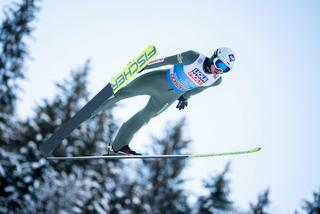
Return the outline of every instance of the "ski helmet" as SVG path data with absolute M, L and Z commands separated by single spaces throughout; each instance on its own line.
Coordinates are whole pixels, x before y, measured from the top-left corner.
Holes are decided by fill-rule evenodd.
M 226 73 L 232 69 L 234 65 L 235 61 L 235 57 L 233 52 L 230 48 L 222 47 L 223 48 L 218 48 L 211 57 L 211 61 L 214 66 L 219 69 L 224 73 Z

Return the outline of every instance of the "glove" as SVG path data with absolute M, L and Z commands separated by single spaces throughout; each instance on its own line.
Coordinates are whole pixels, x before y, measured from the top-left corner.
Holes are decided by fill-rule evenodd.
M 175 107 L 178 108 L 179 110 L 183 109 L 188 106 L 188 100 L 186 99 L 182 96 L 178 98 L 179 101 L 177 106 Z

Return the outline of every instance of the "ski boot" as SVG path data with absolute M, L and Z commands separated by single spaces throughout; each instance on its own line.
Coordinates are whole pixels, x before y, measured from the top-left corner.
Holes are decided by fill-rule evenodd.
M 125 146 L 118 150 L 113 149 L 113 147 L 109 144 L 107 149 L 107 153 L 102 155 L 105 155 L 103 156 L 112 155 L 143 155 L 132 150 L 131 149 L 128 145 Z
M 136 153 L 138 152 L 132 150 L 128 145 L 127 145 L 123 147 L 117 151 L 113 150 L 116 152 L 124 153 L 126 155 L 143 155 L 139 153 Z

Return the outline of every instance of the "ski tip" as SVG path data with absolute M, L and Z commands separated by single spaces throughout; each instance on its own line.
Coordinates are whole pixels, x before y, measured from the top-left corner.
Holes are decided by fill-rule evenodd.
M 157 56 L 158 55 L 158 51 L 156 47 L 153 45 L 148 45 L 146 49 L 144 50 L 148 52 L 154 53 L 152 57 L 153 58 Z M 151 58 L 150 59 L 151 61 Z
M 257 148 L 251 148 L 253 149 L 239 151 L 229 152 L 212 153 L 202 154 L 196 154 L 190 156 L 192 157 L 206 157 L 223 156 L 240 155 L 244 154 L 255 153 L 261 150 L 263 148 L 259 147 L 255 147 Z
M 146 52 L 150 52 L 154 54 L 153 55 L 152 58 L 156 57 L 158 55 L 158 51 L 156 47 L 153 45 L 148 45 L 146 49 L 145 50 Z M 151 61 L 151 58 L 150 59 Z
M 155 49 L 157 48 L 153 45 L 149 44 L 147 47 L 148 48 Z
M 257 147 L 251 150 L 254 152 L 257 152 L 263 149 L 261 148 L 263 147 Z

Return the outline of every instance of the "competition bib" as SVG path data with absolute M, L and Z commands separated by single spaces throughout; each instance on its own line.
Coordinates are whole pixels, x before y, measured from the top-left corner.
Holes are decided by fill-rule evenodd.
M 204 60 L 206 59 L 206 55 L 201 54 L 200 55 L 196 61 L 189 65 L 184 65 L 180 64 L 174 65 L 174 67 L 167 71 L 167 79 L 172 88 L 180 93 L 184 93 L 185 92 L 193 89 L 199 87 L 209 86 L 213 84 L 220 76 L 221 75 L 215 74 L 208 74 L 204 72 L 203 67 Z

